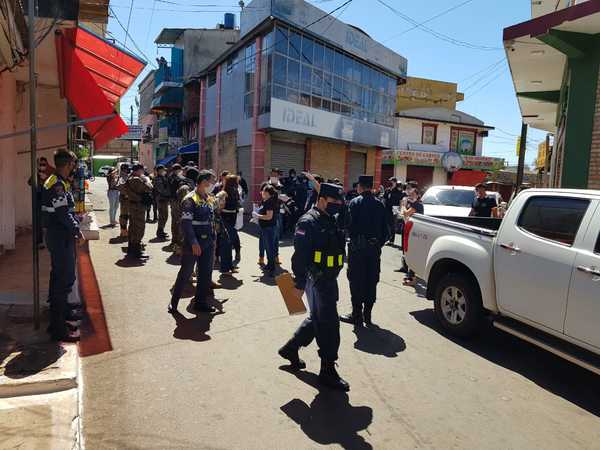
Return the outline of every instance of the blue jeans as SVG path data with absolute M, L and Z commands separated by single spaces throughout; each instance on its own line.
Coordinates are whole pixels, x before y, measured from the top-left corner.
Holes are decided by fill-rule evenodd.
M 116 190 L 109 190 L 107 194 L 109 202 L 109 219 L 111 224 L 117 223 L 117 212 L 119 205 L 119 197 L 120 193 Z
M 261 238 L 267 257 L 267 266 L 264 268 L 267 270 L 275 270 L 275 258 L 276 256 L 275 251 L 276 229 L 275 225 L 270 227 L 261 228 Z
M 220 260 L 220 272 L 230 272 L 233 268 L 233 261 L 232 257 L 233 245 L 232 240 L 234 237 L 232 230 L 235 231 L 234 227 L 229 225 L 225 225 L 225 229 L 228 233 L 222 233 L 218 239 L 219 247 L 218 252 Z

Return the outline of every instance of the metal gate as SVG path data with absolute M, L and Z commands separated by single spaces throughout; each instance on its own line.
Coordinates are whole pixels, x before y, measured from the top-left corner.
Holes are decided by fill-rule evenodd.
M 287 175 L 289 170 L 293 168 L 298 173 L 304 170 L 305 156 L 305 146 L 300 144 L 276 141 L 272 141 L 271 146 L 271 167 L 266 169 L 277 168 L 283 171 L 285 177 Z
M 349 151 L 348 177 L 350 186 L 346 187 L 349 189 L 353 183 L 358 182 L 358 178 L 366 173 L 366 166 L 367 154 L 353 151 Z

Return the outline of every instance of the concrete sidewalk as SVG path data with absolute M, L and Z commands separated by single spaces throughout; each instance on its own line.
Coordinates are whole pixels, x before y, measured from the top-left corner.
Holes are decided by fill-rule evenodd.
M 36 332 L 33 326 L 33 312 L 31 235 L 18 237 L 16 251 L 7 253 L 0 257 L 0 448 L 36 448 L 71 449 L 79 446 L 79 394 L 78 390 L 79 358 L 76 344 L 62 344 L 50 341 L 46 332 L 48 311 L 46 302 L 49 271 L 49 257 L 46 250 L 40 250 L 40 280 L 41 326 Z M 70 301 L 74 301 L 79 297 L 75 294 Z

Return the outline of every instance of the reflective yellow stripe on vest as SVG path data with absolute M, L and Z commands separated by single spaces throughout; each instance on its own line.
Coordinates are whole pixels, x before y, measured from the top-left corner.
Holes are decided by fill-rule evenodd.
M 334 267 L 334 256 L 327 256 L 327 267 Z
M 343 266 L 343 254 L 339 254 L 341 255 L 338 255 L 338 264 L 340 267 Z
M 315 251 L 314 256 L 314 262 L 317 263 L 321 263 L 322 257 L 322 252 L 320 251 Z

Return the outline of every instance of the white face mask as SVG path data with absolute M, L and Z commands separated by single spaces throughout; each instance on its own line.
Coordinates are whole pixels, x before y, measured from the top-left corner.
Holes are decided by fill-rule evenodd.
M 270 178 L 270 182 L 273 184 L 277 184 L 279 180 L 278 177 L 272 176 Z

